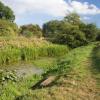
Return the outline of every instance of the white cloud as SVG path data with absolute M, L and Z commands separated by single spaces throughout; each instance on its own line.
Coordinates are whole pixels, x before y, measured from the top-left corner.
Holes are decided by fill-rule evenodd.
M 36 14 L 42 14 L 40 15 L 45 14 L 50 15 L 56 17 L 60 16 L 58 17 L 64 16 L 70 12 L 73 12 L 74 11 L 78 13 L 78 14 L 85 15 L 90 15 L 88 14 L 93 15 L 100 14 L 100 8 L 99 8 L 95 5 L 94 4 L 90 4 L 87 2 L 82 3 L 78 1 L 76 1 L 68 0 L 67 2 L 64 0 L 0 0 L 1 1 L 5 2 L 4 3 L 12 8 L 15 14 L 17 19 L 25 17 L 27 14 L 27 16 L 31 14 L 32 15 L 34 16 Z
M 73 11 L 75 11 L 80 14 L 85 14 L 83 15 L 92 14 L 90 15 L 100 14 L 100 8 L 96 7 L 96 5 L 92 4 L 90 4 L 87 2 L 82 3 L 77 1 L 72 1 L 70 4 L 73 9 Z
M 87 3 L 87 2 L 82 3 L 78 1 L 74 1 L 68 0 L 68 2 L 66 2 L 63 0 L 2 0 L 5 4 L 9 5 L 14 11 L 16 14 L 21 15 L 19 14 L 23 15 L 23 13 L 29 13 L 27 12 L 36 13 L 44 13 L 49 14 L 53 16 L 63 16 L 67 13 L 70 12 L 75 11 L 80 14 L 96 14 L 100 13 L 100 9 L 95 6 L 95 5 Z
M 16 15 L 22 15 L 26 13 L 26 14 L 31 13 L 35 13 L 33 14 L 37 13 L 41 13 L 48 14 L 54 16 L 64 16 L 67 11 L 66 12 L 68 4 L 63 0 L 3 0 L 3 2 L 11 7 L 14 11 Z

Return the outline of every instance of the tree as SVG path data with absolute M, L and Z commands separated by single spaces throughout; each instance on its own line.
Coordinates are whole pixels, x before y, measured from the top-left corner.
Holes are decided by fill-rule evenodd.
M 13 22 L 15 20 L 15 16 L 12 10 L 11 11 L 11 7 L 10 9 L 7 5 L 6 7 L 1 1 L 0 4 L 0 19 L 5 19 Z
M 76 13 L 71 13 L 65 17 L 64 20 L 74 25 L 79 25 L 81 23 L 80 16 Z
M 97 34 L 97 30 L 98 30 L 95 24 L 87 24 L 83 22 L 80 20 L 80 16 L 79 15 L 75 13 L 71 13 L 62 20 L 58 21 L 59 20 L 53 20 L 48 22 L 43 25 L 43 33 L 46 38 L 52 42 L 63 44 L 65 44 L 73 48 L 80 46 L 86 45 L 87 44 L 91 42 L 96 40 Z M 99 36 L 98 37 L 99 39 Z
M 65 44 L 72 48 L 73 48 L 84 45 L 86 44 L 86 40 L 85 35 L 82 31 L 80 31 L 78 26 L 73 25 L 69 24 L 64 25 L 66 26 L 62 26 L 65 28 L 62 28 L 61 33 L 57 35 L 56 40 L 55 38 L 56 43 Z
M 36 37 L 41 37 L 42 36 L 42 32 L 41 28 L 37 25 L 28 24 L 30 25 L 25 25 L 21 26 L 20 33 L 22 35 L 27 37 L 31 37 L 35 36 Z
M 99 41 L 100 41 L 100 29 L 98 29 L 97 34 L 96 40 Z
M 85 35 L 87 42 L 91 42 L 95 41 L 98 33 L 98 30 L 95 24 L 88 24 L 84 25 L 81 29 L 81 31 L 85 33 Z
M 70 23 L 63 20 L 61 21 L 53 20 L 55 21 L 51 21 L 45 24 L 44 24 L 43 28 L 44 36 L 47 38 L 49 38 L 49 40 L 55 43 L 64 44 L 65 44 L 73 48 L 76 47 L 80 46 L 85 44 L 86 42 L 85 34 L 81 31 L 79 30 L 79 26 L 78 25 L 74 25 Z
M 50 21 L 44 24 L 43 27 L 43 33 L 45 34 L 42 34 L 46 37 L 53 38 L 55 34 L 59 32 L 59 29 L 58 29 L 60 25 L 62 22 L 57 20 L 52 20 L 54 21 Z

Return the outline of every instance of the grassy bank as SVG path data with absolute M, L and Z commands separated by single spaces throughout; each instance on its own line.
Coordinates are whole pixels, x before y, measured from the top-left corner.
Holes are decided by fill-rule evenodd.
M 67 56 L 60 60 L 56 66 L 52 69 L 51 69 L 46 73 L 42 76 L 49 76 L 54 75 L 58 76 L 57 80 L 54 81 L 51 86 L 50 86 L 43 88 L 39 88 L 41 89 L 35 88 L 37 89 L 31 90 L 26 94 L 24 94 L 16 99 L 17 100 L 48 100 L 46 99 L 53 100 L 73 100 L 71 99 L 78 100 L 99 100 L 100 98 L 100 94 L 99 96 L 100 90 L 100 85 L 99 83 L 100 79 L 100 75 L 97 69 L 100 67 L 92 63 L 99 63 L 96 59 L 100 58 L 100 56 L 99 55 L 95 56 L 96 60 L 95 58 L 96 61 L 93 60 L 94 54 L 95 53 L 94 50 L 97 46 L 97 44 L 91 44 L 91 45 L 83 47 L 81 47 L 71 51 Z M 100 52 L 99 50 L 98 52 Z
M 41 57 L 59 57 L 65 55 L 68 51 L 68 47 L 62 45 L 58 45 L 49 43 L 44 40 L 36 39 L 38 40 L 34 39 L 29 39 L 31 40 L 21 37 L 23 38 L 15 38 L 11 39 L 7 38 L 0 38 L 0 45 L 1 43 L 0 47 L 1 45 L 0 52 L 0 65 L 7 64 L 15 62 L 24 61 L 29 61 L 37 59 Z
M 41 45 L 35 48 L 35 49 L 39 50 L 39 54 L 38 51 L 36 54 L 38 54 L 37 56 L 35 55 L 36 58 L 35 59 L 33 55 L 32 57 L 33 51 L 34 49 L 26 47 L 22 47 L 25 49 L 20 48 L 16 46 L 16 48 L 11 46 L 9 50 L 17 49 L 19 53 L 18 52 L 17 58 L 20 58 L 21 60 L 21 55 L 18 54 L 23 54 L 23 53 L 26 55 L 24 60 L 27 61 L 32 59 L 34 65 L 39 66 L 42 68 L 46 69 L 46 72 L 42 75 L 41 76 L 37 75 L 30 76 L 26 78 L 23 78 L 19 79 L 15 82 L 12 80 L 8 80 L 7 83 L 3 84 L 0 85 L 0 100 L 45 100 L 67 100 L 73 100 L 71 99 L 78 100 L 99 100 L 100 83 L 99 85 L 100 79 L 99 67 L 100 61 L 99 63 L 100 57 L 100 48 L 99 43 L 94 43 L 87 46 L 82 46 L 84 47 L 77 48 L 71 51 L 66 55 L 62 52 L 61 51 L 63 46 L 62 45 L 60 51 L 57 44 L 57 49 L 59 52 L 56 52 L 55 54 L 56 49 L 54 49 L 56 46 L 54 46 L 54 48 L 52 44 L 49 44 L 48 46 L 41 46 Z M 42 79 L 49 76 L 56 76 L 57 78 L 50 86 L 42 88 L 39 88 L 38 86 L 34 89 L 30 88 Z M 65 56 L 59 59 L 59 53 L 60 53 Z M 54 52 L 51 48 L 48 49 L 49 45 L 53 48 Z M 53 58 L 51 57 L 57 57 L 58 59 Z M 69 49 L 64 49 L 65 50 L 64 52 Z M 6 50 L 6 49 L 1 48 L 4 50 L 2 51 Z M 49 53 L 47 53 L 48 51 L 49 50 L 50 50 Z M 23 50 L 22 53 L 21 52 L 21 50 Z M 43 47 L 43 49 L 39 49 L 42 48 Z M 32 50 L 32 54 L 31 52 Z

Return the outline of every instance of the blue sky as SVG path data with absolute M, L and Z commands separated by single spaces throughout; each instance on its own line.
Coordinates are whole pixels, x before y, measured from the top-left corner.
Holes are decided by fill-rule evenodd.
M 98 26 L 100 27 L 100 0 L 0 0 L 0 1 L 4 2 L 4 3 L 12 8 L 16 16 L 16 18 L 15 22 L 19 25 L 28 24 L 32 23 L 35 24 L 40 24 L 38 25 L 42 26 L 42 24 L 50 20 L 61 19 L 66 15 L 70 14 L 69 13 L 69 12 L 73 12 L 73 11 L 78 13 L 81 17 L 82 20 L 88 23 L 90 22 L 94 23 Z

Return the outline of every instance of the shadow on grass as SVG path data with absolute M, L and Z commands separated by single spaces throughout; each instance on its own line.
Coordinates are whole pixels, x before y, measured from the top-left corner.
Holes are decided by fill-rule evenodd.
M 91 71 L 93 75 L 96 80 L 99 87 L 100 87 L 100 43 L 98 43 L 96 47 L 93 49 L 92 54 L 92 64 Z
M 92 54 L 92 62 L 93 68 L 96 72 L 100 73 L 100 44 L 96 44 L 98 45 L 93 49 Z

